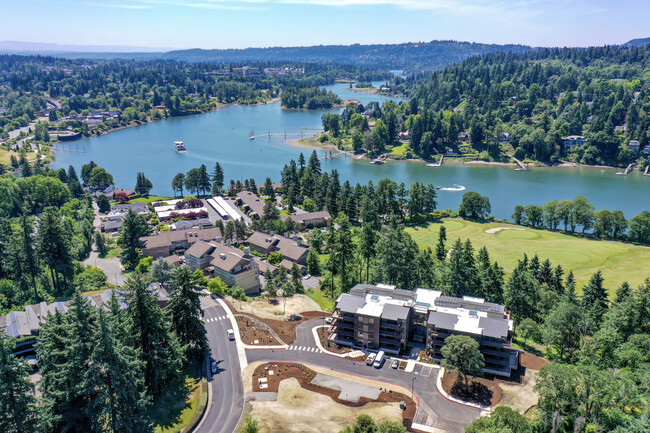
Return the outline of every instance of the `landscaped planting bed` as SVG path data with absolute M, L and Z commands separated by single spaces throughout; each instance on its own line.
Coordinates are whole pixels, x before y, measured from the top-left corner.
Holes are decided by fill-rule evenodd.
M 241 339 L 244 344 L 265 346 L 270 345 L 279 345 L 279 343 L 268 330 L 257 327 L 253 320 L 242 316 L 235 316 L 238 325 Z

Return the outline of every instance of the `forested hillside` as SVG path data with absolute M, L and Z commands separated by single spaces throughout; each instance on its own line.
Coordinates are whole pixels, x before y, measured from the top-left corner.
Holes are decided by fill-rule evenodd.
M 638 140 L 642 150 L 650 138 L 650 91 L 647 86 L 650 79 L 650 47 L 599 47 L 584 49 L 546 49 L 522 54 L 496 53 L 469 59 L 434 74 L 414 90 L 410 111 L 417 114 L 408 120 L 406 125 L 411 131 L 411 148 L 415 154 L 426 157 L 454 146 L 461 132 L 467 131 L 469 141 L 476 151 L 487 151 L 494 159 L 503 151 L 513 152 L 518 159 L 528 158 L 545 162 L 556 162 L 564 159 L 591 165 L 604 164 L 624 166 L 638 159 L 644 155 L 625 146 L 631 140 Z M 563 137 L 572 135 L 584 136 L 587 143 L 565 149 Z M 403 88 L 414 84 L 405 81 Z
M 241 62 L 250 61 L 286 61 L 320 63 L 346 63 L 362 65 L 371 65 L 384 68 L 439 69 L 472 56 L 498 51 L 524 53 L 532 47 L 511 44 L 505 45 L 450 41 L 432 41 L 430 42 L 413 42 L 400 44 L 346 45 L 324 45 L 304 47 L 281 47 L 211 50 L 196 49 L 172 51 L 162 54 L 162 58 L 191 61 Z

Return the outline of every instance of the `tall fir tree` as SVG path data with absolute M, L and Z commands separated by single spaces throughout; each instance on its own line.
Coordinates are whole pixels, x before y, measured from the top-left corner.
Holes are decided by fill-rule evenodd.
M 445 245 L 447 237 L 446 234 L 446 227 L 441 224 L 438 236 L 438 242 L 436 246 L 436 256 L 439 261 L 444 261 L 446 257 L 447 252 L 446 251 Z
M 172 330 L 165 313 L 157 304 L 157 297 L 150 285 L 151 279 L 137 270 L 128 278 L 123 290 L 124 299 L 128 306 L 125 311 L 125 315 L 132 346 L 138 351 L 139 358 L 144 362 L 144 370 L 145 384 L 150 394 L 155 394 L 162 390 L 167 382 L 175 376 L 182 363 L 181 348 L 176 335 Z
M 208 353 L 207 335 L 202 317 L 204 312 L 201 306 L 200 299 L 203 295 L 199 292 L 202 282 L 201 276 L 191 271 L 189 267 L 181 267 L 175 273 L 170 283 L 171 290 L 168 308 L 171 319 L 172 327 L 178 338 L 179 342 L 186 350 L 190 358 L 201 359 Z
M 140 258 L 138 251 L 140 247 L 140 237 L 146 236 L 150 234 L 151 230 L 145 219 L 141 216 L 129 209 L 123 220 L 123 224 L 120 230 L 121 234 L 118 240 L 118 244 L 122 247 L 122 251 L 120 255 L 120 260 L 123 266 L 127 269 L 134 269 Z
M 590 321 L 590 326 L 595 330 L 600 326 L 603 316 L 608 308 L 608 297 L 607 292 L 603 285 L 604 280 L 601 271 L 599 270 L 591 277 L 588 283 L 583 289 L 583 295 L 581 299 L 581 305 L 585 310 Z
M 5 432 L 28 433 L 36 430 L 36 400 L 33 393 L 34 387 L 24 366 L 12 352 L 15 346 L 15 342 L 7 337 L 4 332 L 0 330 L 0 431 Z

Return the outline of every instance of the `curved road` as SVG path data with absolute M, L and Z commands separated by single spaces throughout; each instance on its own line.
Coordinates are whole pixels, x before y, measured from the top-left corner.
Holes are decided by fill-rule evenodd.
M 361 363 L 320 352 L 316 347 L 312 332 L 312 327 L 323 324 L 322 319 L 314 319 L 300 325 L 297 329 L 297 340 L 289 349 L 248 349 L 244 352 L 249 363 L 260 361 L 300 362 L 402 386 L 408 390 L 413 386 L 414 395 L 419 399 L 421 411 L 428 416 L 428 425 L 452 433 L 464 431 L 464 427 L 479 416 L 479 410 L 447 400 L 437 391 L 436 381 L 439 370 L 434 367 L 428 377 L 391 369 L 388 359 L 380 370 Z M 212 404 L 197 433 L 234 433 L 242 413 L 244 404 L 244 394 L 236 343 L 227 339 L 226 331 L 231 327 L 225 311 L 212 300 L 208 298 L 204 304 L 206 327 L 213 357 L 219 364 L 219 372 L 211 379 L 212 395 Z

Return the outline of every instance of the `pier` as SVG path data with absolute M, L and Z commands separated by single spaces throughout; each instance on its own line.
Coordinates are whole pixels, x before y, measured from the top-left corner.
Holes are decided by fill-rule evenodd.
M 624 176 L 629 174 L 629 173 L 635 165 L 635 163 L 630 163 L 624 171 L 625 172 L 618 172 L 615 174 L 620 175 L 624 175 Z M 647 169 L 646 170 L 647 172 Z
M 436 163 L 432 163 L 426 164 L 427 166 L 432 167 L 440 167 L 443 163 L 444 159 L 444 155 L 441 155 L 441 156 L 440 160 Z
M 649 172 L 650 166 L 650 164 L 646 166 L 645 170 L 643 175 L 646 176 L 650 176 Z
M 524 163 L 517 159 L 513 157 L 512 157 L 515 162 L 517 165 L 516 171 L 525 171 L 527 170 L 527 166 Z

